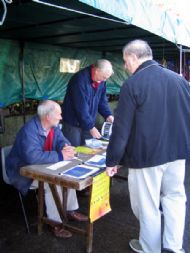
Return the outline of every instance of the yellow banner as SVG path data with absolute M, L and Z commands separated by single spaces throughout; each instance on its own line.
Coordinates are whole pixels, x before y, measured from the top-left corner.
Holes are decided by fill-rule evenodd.
M 93 178 L 92 193 L 91 192 L 90 211 L 90 222 L 93 222 L 106 214 L 111 211 L 110 204 L 110 178 L 111 177 L 107 176 L 106 172 L 104 172 L 98 175 Z

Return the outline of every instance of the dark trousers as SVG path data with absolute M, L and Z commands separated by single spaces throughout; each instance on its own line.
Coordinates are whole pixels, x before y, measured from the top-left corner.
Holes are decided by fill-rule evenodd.
M 80 128 L 73 126 L 69 125 L 69 124 L 64 122 L 63 125 L 63 133 L 65 137 L 69 140 L 72 146 L 80 146 L 85 144 L 85 139 L 89 139 L 92 138 L 92 137 L 89 131 L 85 130 L 83 130 Z

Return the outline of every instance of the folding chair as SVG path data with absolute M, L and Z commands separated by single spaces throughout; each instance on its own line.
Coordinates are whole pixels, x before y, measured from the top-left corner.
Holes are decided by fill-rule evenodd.
M 1 156 L 2 168 L 2 172 L 3 180 L 6 184 L 11 185 L 10 181 L 7 175 L 6 170 L 5 160 L 11 150 L 12 146 L 11 144 L 10 146 L 6 146 L 1 148 Z M 24 206 L 22 194 L 17 190 L 19 197 L 22 210 L 23 214 L 26 227 L 28 233 L 30 233 L 30 231 L 28 219 L 26 213 L 25 207 Z M 33 187 L 29 188 L 32 190 L 36 190 L 38 188 Z

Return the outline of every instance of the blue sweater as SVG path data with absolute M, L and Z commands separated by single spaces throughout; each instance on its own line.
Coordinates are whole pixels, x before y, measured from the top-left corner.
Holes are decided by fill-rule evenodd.
M 120 97 L 117 109 L 116 109 L 112 135 L 110 141 L 107 152 L 107 166 L 114 166 L 118 164 L 122 164 L 127 167 L 136 168 L 150 167 L 159 165 L 179 159 L 186 159 L 190 158 L 190 87 L 187 81 L 179 75 L 159 65 L 154 61 L 145 61 L 137 70 L 123 85 L 120 93 Z
M 63 147 L 66 143 L 69 144 L 69 142 L 63 135 L 59 127 L 54 127 L 54 133 L 53 146 L 52 151 L 44 151 L 44 146 L 46 138 L 39 119 L 36 115 L 22 127 L 18 133 L 14 144 L 12 149 L 6 160 L 7 174 L 12 185 L 20 191 L 21 193 L 26 194 L 32 182 L 32 180 L 28 178 L 24 177 L 20 175 L 20 167 L 27 165 L 36 164 L 42 164 L 55 163 L 64 159 L 63 158 L 61 151 Z
M 107 99 L 106 94 L 106 83 L 103 81 L 96 90 L 92 86 L 93 81 L 91 78 L 91 66 L 90 66 L 74 74 L 68 84 L 67 91 L 64 100 L 62 108 L 63 117 L 63 121 L 73 126 L 79 127 L 84 130 L 89 130 L 93 128 L 95 124 L 97 113 L 98 112 L 105 118 L 112 114 L 109 108 Z

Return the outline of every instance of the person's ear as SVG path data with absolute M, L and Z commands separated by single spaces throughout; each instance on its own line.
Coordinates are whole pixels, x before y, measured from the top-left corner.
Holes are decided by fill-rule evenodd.
M 51 117 L 51 115 L 49 114 L 46 115 L 46 120 L 49 121 Z
M 135 54 L 131 54 L 131 59 L 132 57 L 133 62 L 137 62 L 138 60 L 137 56 Z

